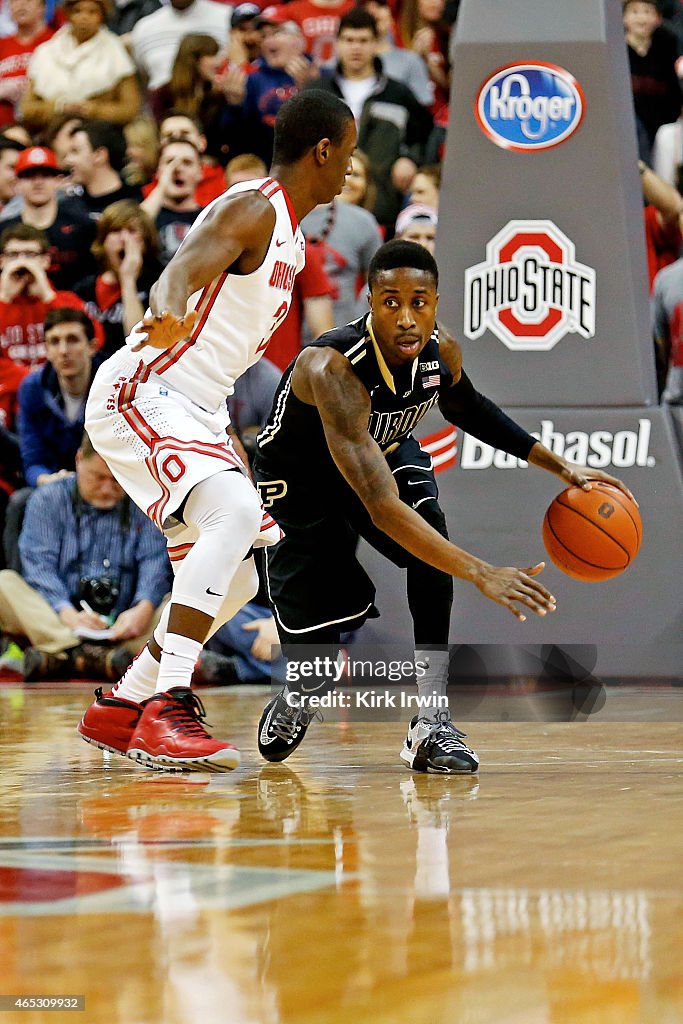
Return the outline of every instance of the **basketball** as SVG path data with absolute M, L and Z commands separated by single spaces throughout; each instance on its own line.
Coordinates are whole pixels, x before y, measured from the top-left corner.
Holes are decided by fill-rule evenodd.
M 617 576 L 627 568 L 639 552 L 642 536 L 642 523 L 638 508 L 626 494 L 614 486 L 601 482 L 592 482 L 591 490 L 587 491 L 577 486 L 568 487 L 554 499 L 546 513 L 543 525 L 543 539 L 546 550 L 553 563 L 568 576 L 585 581 L 601 581 Z

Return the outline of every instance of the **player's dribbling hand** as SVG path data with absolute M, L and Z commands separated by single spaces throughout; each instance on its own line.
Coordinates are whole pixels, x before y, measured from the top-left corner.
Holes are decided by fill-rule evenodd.
M 479 578 L 474 582 L 485 596 L 509 609 L 521 622 L 526 621 L 526 615 L 517 605 L 523 605 L 541 617 L 556 610 L 556 600 L 550 592 L 533 578 L 544 569 L 546 563 L 542 562 L 530 568 L 522 569 L 511 567 L 496 567 L 488 565 L 484 567 Z
M 146 345 L 163 350 L 173 347 L 177 342 L 186 338 L 191 334 L 197 320 L 198 314 L 196 310 L 191 310 L 181 317 L 177 317 L 166 310 L 160 314 L 145 318 L 141 321 L 140 328 L 146 332 L 146 337 L 130 348 L 134 351 L 138 351 Z
M 600 470 L 581 467 L 568 464 L 566 469 L 562 475 L 568 484 L 580 487 L 585 490 L 590 490 L 590 485 L 592 480 L 605 482 L 617 488 L 627 495 L 638 507 L 638 503 L 633 495 L 623 482 L 617 478 Z

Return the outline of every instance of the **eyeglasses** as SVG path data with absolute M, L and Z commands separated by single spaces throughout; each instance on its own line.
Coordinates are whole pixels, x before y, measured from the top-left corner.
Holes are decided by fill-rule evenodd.
M 2 250 L 1 255 L 7 259 L 24 258 L 36 258 L 44 255 L 43 251 L 25 251 L 12 249 Z

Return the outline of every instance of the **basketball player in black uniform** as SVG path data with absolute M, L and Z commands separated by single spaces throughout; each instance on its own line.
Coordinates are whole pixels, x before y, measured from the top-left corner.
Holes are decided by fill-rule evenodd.
M 481 440 L 557 475 L 567 484 L 589 487 L 589 478 L 605 480 L 626 490 L 622 483 L 598 470 L 585 470 L 552 453 L 474 389 L 462 367 L 459 344 L 436 322 L 438 270 L 432 254 L 418 244 L 395 240 L 380 247 L 369 267 L 369 315 L 329 332 L 299 354 L 281 380 L 267 424 L 259 436 L 254 470 L 263 502 L 284 531 L 284 539 L 267 551 L 267 583 L 281 644 L 339 644 L 341 631 L 356 629 L 373 614 L 375 588 L 355 556 L 359 534 L 406 572 L 407 596 L 413 622 L 415 646 L 447 645 L 454 576 L 469 580 L 487 597 L 501 604 L 523 621 L 527 610 L 542 616 L 555 610 L 555 599 L 536 578 L 545 563 L 525 569 L 493 566 L 450 543 L 430 459 L 411 434 L 417 423 L 436 402 L 446 419 Z M 416 771 L 476 772 L 480 762 L 446 712 L 414 717 L 400 757 Z M 312 716 L 303 709 L 288 706 L 284 691 L 269 702 L 259 724 L 259 750 L 271 762 L 285 759 L 301 742 Z

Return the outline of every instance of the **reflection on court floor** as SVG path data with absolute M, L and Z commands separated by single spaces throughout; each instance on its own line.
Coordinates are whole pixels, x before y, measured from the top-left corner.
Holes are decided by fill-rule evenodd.
M 680 725 L 602 722 L 478 722 L 468 728 L 484 764 L 479 776 L 447 778 L 409 773 L 398 760 L 403 723 L 314 723 L 303 747 L 286 765 L 264 765 L 255 751 L 255 725 L 265 694 L 252 691 L 206 693 L 212 725 L 242 747 L 245 768 L 223 777 L 152 775 L 121 758 L 106 759 L 78 739 L 73 726 L 89 694 L 76 688 L 0 691 L 2 822 L 0 829 L 0 948 L 3 966 L 0 994 L 84 994 L 87 1002 L 81 1021 L 318 1024 L 346 1021 L 393 1023 L 405 1017 L 437 1024 L 672 1024 L 683 1019 L 683 887 L 679 881 L 682 827 Z

